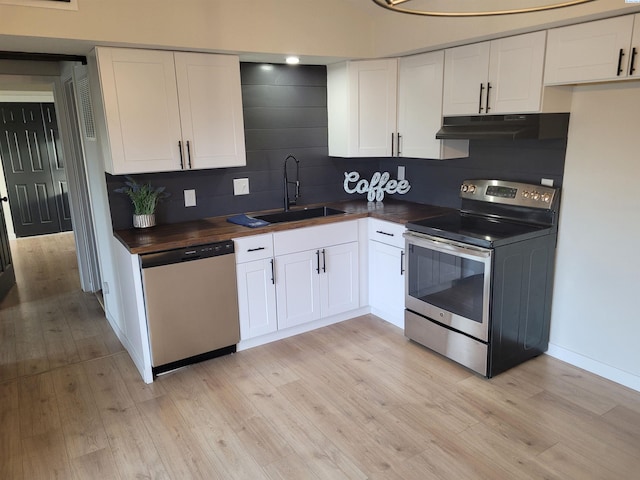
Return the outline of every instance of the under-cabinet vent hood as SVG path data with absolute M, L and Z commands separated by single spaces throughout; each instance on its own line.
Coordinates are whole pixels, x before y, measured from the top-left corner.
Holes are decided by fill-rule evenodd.
M 443 117 L 443 127 L 436 134 L 436 139 L 467 139 L 471 140 L 484 139 L 544 139 L 567 138 L 569 113 L 541 113 L 539 114 L 519 114 L 464 116 Z

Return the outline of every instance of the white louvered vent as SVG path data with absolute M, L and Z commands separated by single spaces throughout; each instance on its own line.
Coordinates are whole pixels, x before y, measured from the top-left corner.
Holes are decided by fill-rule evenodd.
M 90 96 L 88 77 L 77 79 L 77 89 L 80 106 L 85 138 L 91 140 L 96 140 L 96 136 L 93 112 Z

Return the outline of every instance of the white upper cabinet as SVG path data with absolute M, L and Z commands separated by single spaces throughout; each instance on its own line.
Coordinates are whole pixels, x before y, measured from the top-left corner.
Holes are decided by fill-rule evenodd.
M 545 74 L 545 84 L 563 84 L 625 79 L 637 77 L 640 73 L 637 56 L 640 51 L 640 32 L 639 15 L 629 15 L 564 27 L 549 30 Z
M 101 132 L 106 134 L 105 169 L 110 174 L 125 174 L 237 166 L 246 165 L 240 82 L 239 63 L 238 57 L 175 52 L 97 47 L 96 56 L 104 114 L 105 127 Z
M 469 115 L 538 112 L 541 108 L 543 75 L 546 32 L 542 31 L 528 34 L 510 37 L 448 49 L 445 52 L 444 95 L 443 115 Z
M 183 140 L 188 148 L 186 158 L 188 168 L 198 169 L 241 166 L 246 164 L 240 73 L 238 58 L 233 56 L 213 55 L 194 53 L 175 53 L 175 62 Z
M 441 141 L 434 138 L 441 125 L 442 114 L 443 52 L 434 52 L 426 54 L 397 59 L 346 62 L 329 66 L 327 85 L 328 92 L 329 144 L 329 155 L 345 157 L 388 157 L 399 156 L 436 159 L 464 157 L 468 156 L 468 141 Z
M 329 155 L 347 157 L 384 157 L 393 155 L 392 149 L 396 128 L 397 59 L 382 59 L 384 60 L 358 61 L 329 65 L 327 82 L 328 96 L 328 115 Z
M 451 140 L 443 141 L 434 138 L 442 123 L 444 50 L 430 53 L 406 57 L 399 59 L 397 134 L 397 155 L 403 157 L 436 159 L 468 157 L 468 140 Z

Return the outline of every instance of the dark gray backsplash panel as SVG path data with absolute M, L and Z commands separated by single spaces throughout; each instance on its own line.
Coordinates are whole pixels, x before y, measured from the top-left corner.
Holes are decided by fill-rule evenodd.
M 328 157 L 326 89 L 326 68 L 322 66 L 291 66 L 242 63 L 241 72 L 247 163 L 246 167 L 134 175 L 137 181 L 165 187 L 171 196 L 157 208 L 158 223 L 175 223 L 214 216 L 268 209 L 282 208 L 283 198 L 283 162 L 288 154 L 293 154 L 300 162 L 300 204 L 334 201 L 349 198 L 342 188 L 344 172 L 356 169 L 369 177 L 378 167 L 377 161 L 370 159 L 338 159 Z M 128 228 L 132 226 L 132 208 L 127 197 L 112 191 L 122 185 L 125 177 L 106 175 L 114 229 Z M 233 182 L 234 178 L 249 178 L 250 195 L 233 196 Z M 197 207 L 184 208 L 184 189 L 196 189 Z
M 411 190 L 405 195 L 396 195 L 397 198 L 423 203 L 456 208 L 460 208 L 460 201 L 458 197 L 458 189 L 463 180 L 478 178 L 500 179 L 538 184 L 542 178 L 552 179 L 555 187 L 562 185 L 566 147 L 566 140 L 475 140 L 470 142 L 470 157 L 461 159 L 438 160 L 410 159 L 406 158 L 380 159 L 380 170 L 389 171 L 392 177 L 396 178 L 398 165 L 405 165 L 405 175 L 411 185 Z

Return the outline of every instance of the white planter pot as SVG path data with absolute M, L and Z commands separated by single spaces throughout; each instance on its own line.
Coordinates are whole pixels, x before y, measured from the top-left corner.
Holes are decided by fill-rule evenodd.
M 133 226 L 136 228 L 146 228 L 150 227 L 155 226 L 156 223 L 155 218 L 155 214 L 144 214 L 140 215 L 134 214 L 133 217 Z

